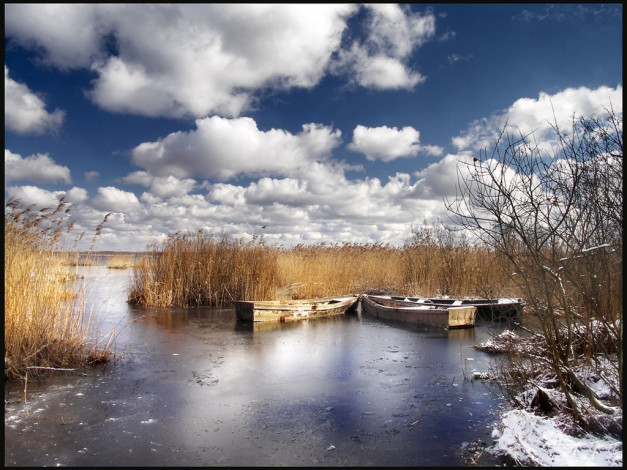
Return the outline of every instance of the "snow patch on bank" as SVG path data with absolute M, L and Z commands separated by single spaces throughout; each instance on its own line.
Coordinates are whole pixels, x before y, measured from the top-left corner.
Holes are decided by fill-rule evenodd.
M 495 443 L 486 450 L 494 455 L 512 460 L 516 466 L 574 466 L 623 467 L 622 438 L 622 408 L 610 405 L 615 401 L 615 384 L 619 383 L 616 366 L 603 357 L 597 357 L 595 364 L 582 362 L 575 366 L 576 373 L 592 390 L 600 401 L 606 401 L 605 406 L 611 408 L 613 413 L 609 415 L 594 411 L 583 398 L 573 394 L 571 398 L 577 402 L 578 409 L 587 409 L 590 417 L 599 420 L 599 424 L 611 423 L 608 434 L 602 437 L 589 433 L 573 432 L 572 423 L 568 423 L 566 401 L 561 391 L 543 382 L 548 376 L 538 375 L 535 387 L 521 392 L 516 398 L 522 409 L 514 409 L 503 413 L 492 434 Z M 513 345 L 520 351 L 526 350 L 540 357 L 544 351 L 543 342 L 538 334 L 524 339 L 507 329 L 499 335 L 476 346 L 476 349 L 499 354 L 506 352 Z M 550 416 L 538 414 L 534 411 L 534 397 L 541 391 L 554 406 L 555 415 Z M 600 329 L 599 325 L 593 323 L 591 327 Z M 493 375 L 487 374 L 486 378 L 494 379 Z
M 623 462 L 622 453 L 622 441 L 617 440 L 609 437 L 601 438 L 588 434 L 580 438 L 567 435 L 561 430 L 554 419 L 545 418 L 525 410 L 510 410 L 503 415 L 500 428 L 494 430 L 492 436 L 496 440 L 491 452 L 497 455 L 510 457 L 520 465 L 529 466 L 582 466 L 621 467 Z

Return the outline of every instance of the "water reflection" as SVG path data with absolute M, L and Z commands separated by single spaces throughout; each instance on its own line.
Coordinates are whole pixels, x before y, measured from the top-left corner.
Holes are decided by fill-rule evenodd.
M 209 327 L 216 323 L 221 325 L 235 323 L 234 311 L 230 309 L 194 308 L 180 309 L 176 308 L 168 309 L 157 309 L 145 307 L 129 305 L 128 310 L 132 317 L 134 322 L 153 323 L 169 330 L 176 330 L 177 328 L 186 327 L 191 324 L 200 328 Z
M 5 465 L 101 465 L 182 466 L 187 465 L 372 466 L 463 466 L 458 454 L 461 443 L 481 438 L 487 441 L 502 398 L 491 384 L 463 379 L 465 366 L 485 371 L 495 358 L 472 349 L 472 345 L 493 333 L 492 326 L 450 331 L 414 330 L 354 315 L 281 323 L 238 323 L 233 309 L 153 309 L 128 306 L 125 297 L 128 278 L 96 270 L 86 279 L 98 288 L 88 298 L 104 325 L 126 325 L 117 338 L 116 348 L 125 351 L 123 360 L 84 376 L 51 377 L 47 382 L 29 386 L 28 404 L 24 405 L 21 386 L 5 386 Z
M 250 322 L 237 320 L 235 324 L 235 331 L 242 334 L 252 333 L 256 332 L 257 333 L 273 331 L 280 331 L 284 330 L 288 331 L 295 328 L 303 328 L 308 320 L 295 321 L 291 322 Z

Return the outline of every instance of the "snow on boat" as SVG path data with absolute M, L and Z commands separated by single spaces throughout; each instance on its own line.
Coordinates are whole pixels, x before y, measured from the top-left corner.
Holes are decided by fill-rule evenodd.
M 325 317 L 343 314 L 356 307 L 359 297 L 352 295 L 353 296 L 319 298 L 315 299 L 289 300 L 265 301 L 232 301 L 236 311 L 237 320 L 252 322 L 278 322 L 300 320 L 304 319 Z
M 474 328 L 477 307 L 472 305 L 460 306 L 439 306 L 424 304 L 402 298 L 394 298 L 390 296 L 380 296 L 363 294 L 361 298 L 362 312 L 367 315 L 373 316 L 379 319 L 421 326 L 450 329 L 459 328 Z
M 398 300 L 404 300 L 414 302 L 418 304 L 439 307 L 475 306 L 477 309 L 476 316 L 484 320 L 497 320 L 517 317 L 522 311 L 525 304 L 522 298 L 498 298 L 494 299 L 480 298 L 473 299 L 467 298 L 462 299 L 446 298 L 427 298 L 394 296 L 390 296 L 391 299 Z

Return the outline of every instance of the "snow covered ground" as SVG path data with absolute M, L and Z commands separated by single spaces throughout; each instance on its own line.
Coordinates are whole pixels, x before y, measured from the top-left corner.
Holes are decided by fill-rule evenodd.
M 522 410 L 511 410 L 504 414 L 501 421 L 502 429 L 493 430 L 493 437 L 497 443 L 488 451 L 496 455 L 505 455 L 522 466 L 581 466 L 622 467 L 623 462 L 622 451 L 622 441 L 610 437 L 600 438 L 589 434 L 580 438 L 569 436 L 562 431 L 557 420 L 539 416 L 530 411 Z
M 548 418 L 535 413 L 531 405 L 534 391 L 526 391 L 518 397 L 520 403 L 527 405 L 504 413 L 499 424 L 492 434 L 495 444 L 486 450 L 494 455 L 506 457 L 516 464 L 523 466 L 582 466 L 623 467 L 622 438 L 622 408 L 614 408 L 613 420 L 621 427 L 620 439 L 610 436 L 599 437 L 592 434 L 574 435 L 565 431 L 569 426 L 568 417 L 563 414 Z M 504 344 L 508 341 L 520 341 L 512 331 L 505 331 L 498 337 L 483 343 L 477 347 L 502 353 Z M 594 373 L 591 369 L 587 382 L 601 401 L 611 397 L 611 391 L 604 381 L 594 377 Z M 556 390 L 539 386 L 554 401 L 560 401 L 560 393 Z

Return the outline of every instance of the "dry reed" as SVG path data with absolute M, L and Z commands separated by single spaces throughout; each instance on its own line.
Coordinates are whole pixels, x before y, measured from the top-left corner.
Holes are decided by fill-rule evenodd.
M 105 264 L 108 269 L 119 269 L 121 270 L 128 269 L 134 266 L 135 262 L 135 255 L 131 253 L 126 253 L 122 254 L 116 254 L 105 257 Z
M 163 307 L 221 306 L 235 299 L 271 299 L 277 296 L 277 275 L 276 250 L 266 246 L 263 240 L 255 237 L 249 242 L 229 239 L 226 235 L 218 236 L 200 231 L 196 233 L 188 233 L 172 235 L 162 244 L 153 244 L 149 249 L 149 255 L 144 257 L 135 266 L 128 299 L 129 303 L 146 306 Z
M 37 211 L 31 206 L 23 208 L 18 200 L 10 200 L 7 204 L 5 217 L 5 378 L 23 378 L 29 370 L 31 376 L 53 369 L 66 369 L 89 361 L 99 362 L 108 359 L 108 349 L 100 345 L 89 344 L 87 335 L 92 321 L 85 315 L 82 291 L 75 286 L 76 274 L 68 272 L 67 255 L 55 249 L 63 233 L 71 231 L 73 223 L 68 219 L 70 207 L 62 198 L 55 210 L 47 208 Z
M 411 240 L 404 246 L 402 258 L 403 262 L 404 282 L 402 293 L 407 295 L 429 297 L 449 296 L 454 297 L 472 297 L 495 298 L 505 296 L 519 297 L 520 295 L 512 281 L 511 269 L 507 261 L 485 246 L 470 244 L 463 234 L 438 222 L 429 224 L 425 221 L 421 226 L 413 228 Z
M 333 244 L 320 243 L 315 245 L 298 245 L 290 249 L 281 251 L 279 257 L 280 284 L 292 286 L 292 298 L 301 298 L 336 296 L 371 291 L 386 292 L 398 292 L 402 285 L 402 274 L 400 262 L 401 250 L 391 246 L 377 243 L 367 244 L 357 244 L 353 243 Z
M 146 257 L 136 265 L 128 300 L 132 304 L 160 307 L 222 306 L 229 304 L 231 300 L 274 300 L 280 298 L 300 299 L 364 293 L 388 293 L 429 296 L 447 295 L 469 297 L 481 297 L 516 296 L 506 264 L 485 248 L 472 246 L 461 240 L 454 240 L 446 230 L 430 233 L 429 239 L 416 235 L 411 242 L 400 248 L 378 243 L 362 244 L 351 243 L 335 244 L 298 245 L 289 249 L 265 246 L 263 239 L 255 238 L 249 242 L 229 239 L 226 235 L 219 237 L 202 232 L 171 235 L 164 243 L 152 245 Z

